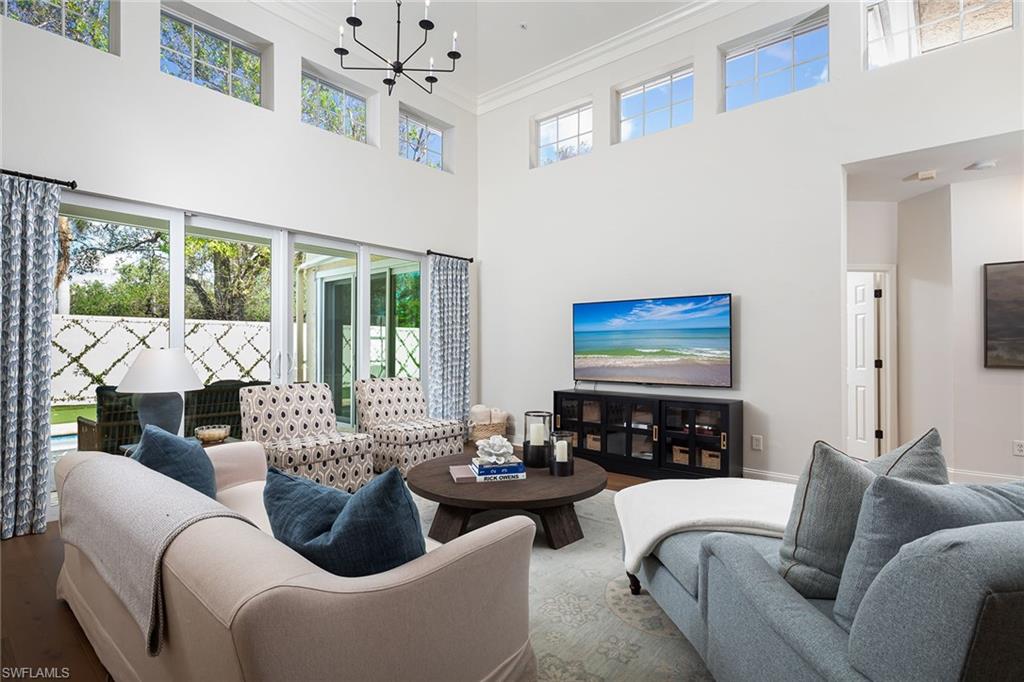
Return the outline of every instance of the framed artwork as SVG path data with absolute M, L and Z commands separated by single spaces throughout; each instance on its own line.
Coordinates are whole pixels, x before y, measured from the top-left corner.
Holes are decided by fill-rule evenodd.
M 988 368 L 1011 368 L 1024 369 L 1024 261 L 984 264 L 985 336 L 985 354 L 984 365 Z

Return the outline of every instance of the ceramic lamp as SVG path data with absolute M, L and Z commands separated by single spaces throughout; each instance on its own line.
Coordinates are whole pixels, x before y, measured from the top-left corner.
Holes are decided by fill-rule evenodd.
M 172 434 L 178 434 L 183 416 L 183 403 L 182 392 L 202 389 L 204 385 L 180 348 L 165 349 L 144 349 L 139 352 L 131 366 L 116 388 L 118 392 L 135 394 L 135 404 L 142 428 L 152 424 Z

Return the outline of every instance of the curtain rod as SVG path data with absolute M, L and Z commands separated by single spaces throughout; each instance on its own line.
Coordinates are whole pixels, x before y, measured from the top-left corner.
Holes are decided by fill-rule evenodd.
M 78 187 L 77 182 L 73 180 L 68 181 L 55 179 L 6 169 L 0 169 L 0 173 L 32 180 L 42 181 L 62 186 L 74 190 Z
M 434 255 L 457 259 L 467 261 L 471 263 L 475 262 L 473 257 L 465 257 L 429 250 L 429 249 L 426 251 L 427 255 Z

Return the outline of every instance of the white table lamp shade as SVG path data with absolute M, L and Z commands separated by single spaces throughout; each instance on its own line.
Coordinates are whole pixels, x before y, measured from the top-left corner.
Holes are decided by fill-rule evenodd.
M 117 391 L 123 393 L 158 393 L 192 391 L 204 388 L 203 382 L 195 372 L 185 355 L 183 350 L 178 347 L 168 349 L 144 349 L 139 352 L 131 366 L 117 387 Z

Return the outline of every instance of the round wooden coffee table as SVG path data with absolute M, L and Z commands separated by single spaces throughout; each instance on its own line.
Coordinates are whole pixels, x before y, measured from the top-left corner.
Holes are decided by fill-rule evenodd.
M 577 457 L 574 463 L 574 476 L 558 477 L 550 475 L 547 468 L 527 468 L 526 480 L 483 483 L 455 483 L 449 472 L 449 466 L 470 464 L 471 455 L 455 455 L 435 459 L 415 466 L 407 472 L 407 482 L 410 489 L 420 496 L 438 502 L 439 506 L 428 535 L 436 541 L 447 542 L 465 533 L 471 515 L 481 511 L 496 509 L 527 510 L 540 516 L 549 546 L 558 549 L 582 538 L 583 534 L 572 503 L 597 494 L 606 487 L 607 475 L 602 467 Z

